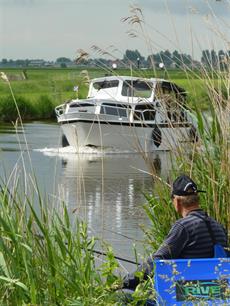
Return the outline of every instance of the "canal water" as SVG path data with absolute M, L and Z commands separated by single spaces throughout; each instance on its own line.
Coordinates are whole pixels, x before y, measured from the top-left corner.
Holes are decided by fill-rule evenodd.
M 14 183 L 18 177 L 22 180 L 21 184 L 27 193 L 34 183 L 33 178 L 35 176 L 41 193 L 47 198 L 47 205 L 58 205 L 62 199 L 66 202 L 70 214 L 73 218 L 77 216 L 88 223 L 89 232 L 111 244 L 116 255 L 134 260 L 133 244 L 135 244 L 138 252 L 142 256 L 144 252 L 142 241 L 144 237 L 141 226 L 149 227 L 149 221 L 143 209 L 143 205 L 146 201 L 144 196 L 145 192 L 154 194 L 154 181 L 150 173 L 150 165 L 155 168 L 159 176 L 167 177 L 170 159 L 167 152 L 149 154 L 147 165 L 141 154 L 130 154 L 110 152 L 102 154 L 94 149 L 84 149 L 81 154 L 76 154 L 71 147 L 62 148 L 60 144 L 62 135 L 58 125 L 54 123 L 40 122 L 24 123 L 24 128 L 15 127 L 11 124 L 0 125 L 0 177 L 10 184 Z M 131 266 L 126 266 L 129 271 Z

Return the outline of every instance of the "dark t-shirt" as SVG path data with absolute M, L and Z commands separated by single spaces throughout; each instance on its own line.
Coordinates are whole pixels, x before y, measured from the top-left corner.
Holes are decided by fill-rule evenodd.
M 213 257 L 213 243 L 205 221 L 201 218 L 208 218 L 216 241 L 218 243 L 225 247 L 227 244 L 227 236 L 225 231 L 223 227 L 216 221 L 212 218 L 207 216 L 207 214 L 202 210 L 196 210 L 191 212 L 185 217 L 178 220 L 172 227 L 168 235 L 159 249 L 153 254 L 153 258 L 164 259 L 192 258 L 208 258 Z
M 217 221 L 210 217 L 200 208 L 189 213 L 187 216 L 176 221 L 172 227 L 168 235 L 158 250 L 153 255 L 148 258 L 146 262 L 139 266 L 138 271 L 144 271 L 146 277 L 153 272 L 153 259 L 168 259 L 191 258 L 208 258 L 213 257 L 213 243 L 205 221 L 201 218 L 208 218 L 216 241 L 224 247 L 227 246 L 227 235 L 222 225 L 220 225 Z M 129 274 L 124 281 L 124 288 L 135 289 L 140 280 L 134 276 L 134 274 Z

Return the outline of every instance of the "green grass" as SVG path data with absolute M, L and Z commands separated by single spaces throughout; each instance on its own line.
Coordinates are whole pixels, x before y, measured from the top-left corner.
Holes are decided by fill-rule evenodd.
M 67 70 L 51 70 L 40 69 L 36 70 L 27 70 L 27 80 L 10 81 L 12 89 L 16 97 L 17 101 L 21 101 L 21 106 L 24 100 L 24 107 L 19 107 L 23 119 L 39 119 L 54 118 L 54 107 L 65 102 L 67 100 L 76 97 L 76 95 L 73 91 L 74 85 L 79 84 L 80 88 L 79 97 L 85 97 L 87 93 L 87 86 L 82 83 L 82 79 L 80 76 L 80 71 L 77 72 L 66 69 Z M 10 103 L 11 96 L 9 90 L 8 84 L 1 81 L 0 84 L 0 108 L 1 112 L 0 119 L 2 121 L 15 120 L 14 111 L 15 106 L 12 100 Z M 3 71 L 9 76 L 19 75 L 22 71 L 20 70 L 9 70 Z M 48 100 L 47 112 L 45 112 L 45 105 Z M 24 111 L 25 107 L 29 111 Z

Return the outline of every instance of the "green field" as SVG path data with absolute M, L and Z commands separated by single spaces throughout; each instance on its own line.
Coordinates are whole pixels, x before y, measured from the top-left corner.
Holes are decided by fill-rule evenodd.
M 107 75 L 115 74 L 120 75 L 131 75 L 130 70 L 125 69 L 121 70 L 111 71 L 98 68 L 91 68 L 83 70 L 82 68 L 68 69 L 40 69 L 35 69 L 6 69 L 2 70 L 8 76 L 22 116 L 23 120 L 34 119 L 46 119 L 54 117 L 54 107 L 65 102 L 67 100 L 76 97 L 76 93 L 72 90 L 75 85 L 79 86 L 78 98 L 82 98 L 86 97 L 88 88 L 86 80 L 86 73 L 90 79 Z M 178 85 L 183 87 L 188 93 L 188 104 L 193 107 L 195 102 L 198 107 L 203 109 L 208 107 L 209 101 L 208 96 L 204 87 L 205 83 L 200 73 L 196 71 L 189 72 L 178 70 L 158 71 L 150 70 L 133 70 L 132 75 L 143 77 L 157 77 L 169 79 L 176 82 Z M 15 120 L 18 115 L 7 83 L 2 80 L 0 82 L 0 121 L 8 121 Z M 22 74 L 25 70 L 26 79 L 22 79 Z

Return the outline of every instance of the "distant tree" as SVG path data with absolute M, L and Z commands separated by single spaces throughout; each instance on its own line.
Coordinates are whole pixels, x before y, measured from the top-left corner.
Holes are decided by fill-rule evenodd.
M 64 57 L 60 57 L 56 59 L 56 63 L 60 64 L 63 63 L 71 63 L 72 62 L 71 59 Z
M 203 50 L 202 52 L 201 63 L 205 66 L 210 68 L 212 63 L 210 51 L 208 50 Z
M 193 67 L 191 66 L 195 63 L 194 62 L 191 56 L 187 54 L 183 53 L 180 53 L 176 50 L 174 50 L 171 54 L 169 50 L 164 50 L 166 51 L 161 51 L 158 53 L 150 55 L 147 58 L 147 62 L 149 67 L 155 66 L 154 67 L 158 68 L 160 63 L 163 63 L 166 68 L 174 67 L 179 68 L 184 66 L 189 67 Z
M 64 57 L 60 57 L 56 59 L 56 64 L 60 65 L 61 68 L 66 68 L 68 64 L 70 64 L 72 62 L 71 59 Z
M 124 53 L 123 61 L 127 63 L 132 62 L 132 63 L 137 65 L 138 60 L 139 58 L 139 63 L 143 64 L 142 63 L 146 60 L 145 59 L 140 53 L 138 50 L 126 50 L 125 55 Z
M 165 67 L 170 67 L 172 63 L 173 62 L 171 53 L 167 50 L 165 51 L 161 51 L 158 53 L 150 55 L 147 58 L 147 65 L 150 67 L 154 66 L 154 67 L 158 68 L 160 63 L 163 63 Z
M 147 58 L 147 63 L 149 67 L 155 66 L 154 67 L 158 68 L 160 63 L 163 63 L 165 67 L 170 67 L 172 63 L 173 62 L 171 53 L 167 50 L 165 51 L 161 51 L 158 53 L 150 55 Z
M 94 64 L 98 66 L 109 66 L 110 64 L 110 60 L 109 60 L 102 58 L 98 58 L 94 60 Z
M 187 54 L 181 54 L 180 57 L 181 55 L 181 60 L 183 65 L 187 67 L 191 66 L 193 61 L 191 56 Z
M 174 50 L 172 54 L 172 60 L 175 64 L 176 68 L 179 68 L 182 64 L 181 56 L 179 52 L 176 50 Z
M 165 67 L 170 67 L 172 65 L 172 61 L 173 63 L 171 52 L 170 54 L 169 50 L 165 50 L 167 51 L 161 51 L 160 54 L 161 63 L 162 61 Z
M 217 67 L 218 65 L 218 57 L 216 51 L 212 49 L 210 54 L 211 56 L 211 61 L 212 67 Z
M 146 62 L 147 62 L 147 66 L 151 68 L 155 67 L 156 65 L 155 59 L 154 58 L 154 54 L 152 54 L 148 56 Z
M 227 64 L 228 54 L 223 51 L 224 50 L 219 50 L 218 55 L 219 65 L 221 70 L 226 70 L 227 68 Z
M 15 62 L 16 66 L 20 66 L 21 67 L 26 65 L 26 61 L 21 59 L 19 59 L 15 60 Z
M 29 58 L 28 60 L 27 58 L 25 61 L 25 66 L 28 67 L 30 62 Z
M 1 62 L 3 65 L 7 64 L 8 62 L 8 60 L 4 58 L 3 58 Z
M 155 54 L 152 54 L 148 56 L 146 61 L 147 63 L 147 65 L 149 68 L 158 67 L 159 63 L 159 59 L 157 58 Z

